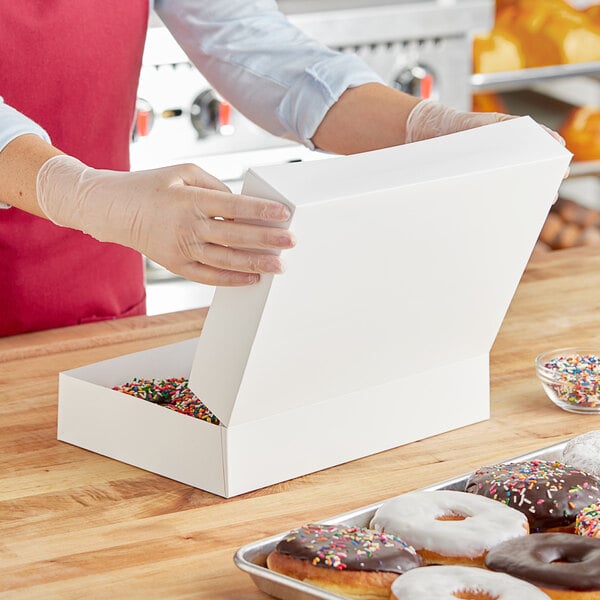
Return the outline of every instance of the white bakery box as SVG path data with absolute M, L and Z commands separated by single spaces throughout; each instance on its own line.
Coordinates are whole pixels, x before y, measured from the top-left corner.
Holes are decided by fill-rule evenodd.
M 254 287 L 217 289 L 200 338 L 111 359 L 61 373 L 59 387 L 58 439 L 208 491 L 226 498 L 489 418 L 489 352 L 572 155 L 531 119 L 525 117 L 413 144 L 358 155 L 259 168 L 246 174 L 243 193 L 280 200 L 294 209 L 290 225 L 298 239 L 296 248 L 284 252 L 285 274 L 265 277 Z M 218 426 L 110 389 L 136 378 L 163 378 L 190 377 L 190 387 L 222 423 Z

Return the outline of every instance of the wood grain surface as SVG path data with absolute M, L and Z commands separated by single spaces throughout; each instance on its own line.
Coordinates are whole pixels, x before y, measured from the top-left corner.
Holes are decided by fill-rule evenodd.
M 591 249 L 575 249 L 536 255 L 528 266 L 491 353 L 492 416 L 490 420 L 231 499 L 226 500 L 56 440 L 58 371 L 195 336 L 200 332 L 206 309 L 153 317 L 138 317 L 0 339 L 0 599 L 164 599 L 179 598 L 267 600 L 246 574 L 234 567 L 233 554 L 243 544 L 461 474 L 480 466 L 552 444 L 600 426 L 600 416 L 576 415 L 559 410 L 546 398 L 534 374 L 533 360 L 539 352 L 557 347 L 584 345 L 600 350 L 600 253 Z M 211 457 L 189 457 L 201 463 Z M 360 418 L 369 418 L 368 407 Z

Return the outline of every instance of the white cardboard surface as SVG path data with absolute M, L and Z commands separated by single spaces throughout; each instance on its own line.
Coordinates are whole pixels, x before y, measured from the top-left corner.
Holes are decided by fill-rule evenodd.
M 192 355 L 198 339 L 194 339 L 104 361 L 61 373 L 59 381 L 58 439 L 96 452 L 220 495 L 226 495 L 222 446 L 223 428 L 113 390 L 113 386 L 121 385 L 134 377 L 160 378 L 189 376 Z
M 358 156 L 265 168 L 248 174 L 245 192 L 283 200 L 295 209 L 291 224 L 300 242 L 284 255 L 288 272 L 248 288 L 220 288 L 216 293 L 200 338 L 108 360 L 60 374 L 57 438 L 228 498 L 239 494 L 489 418 L 489 351 L 571 156 L 532 120 L 524 118 L 443 138 Z M 224 424 L 210 424 L 111 390 L 135 377 L 161 378 L 190 376 L 190 386 Z
M 191 387 L 228 427 L 363 390 L 440 366 L 488 353 L 501 323 L 568 164 L 571 155 L 531 119 L 523 118 L 418 143 L 354 156 L 256 169 L 246 178 L 244 193 L 282 200 L 294 208 L 291 226 L 298 238 L 298 245 L 283 255 L 288 267 L 284 275 L 263 277 L 261 284 L 248 288 L 218 288 L 198 346 L 190 380 Z
M 59 387 L 58 439 L 225 497 L 233 496 L 462 426 L 465 418 L 455 407 L 460 405 L 469 415 L 470 423 L 488 418 L 489 380 L 487 355 L 377 386 L 369 391 L 368 404 L 360 392 L 301 408 L 230 428 L 210 424 L 112 390 L 111 387 L 137 376 L 145 378 L 183 376 L 190 370 L 196 339 L 118 357 L 61 373 Z M 423 388 L 429 389 L 426 403 L 408 404 L 396 401 L 399 395 L 418 396 Z M 473 393 L 464 395 L 464 372 L 470 373 L 469 388 Z M 445 390 L 435 390 L 430 381 L 445 381 Z

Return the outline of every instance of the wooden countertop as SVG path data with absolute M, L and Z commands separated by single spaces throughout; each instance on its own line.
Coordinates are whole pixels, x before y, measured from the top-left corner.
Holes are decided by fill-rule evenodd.
M 152 317 L 138 317 L 0 339 L 0 598 L 77 598 L 156 599 L 186 598 L 266 600 L 247 575 L 236 568 L 232 560 L 235 550 L 246 543 L 378 501 L 399 493 L 463 474 L 483 464 L 503 460 L 600 427 L 600 416 L 576 415 L 559 410 L 547 400 L 534 374 L 533 359 L 539 352 L 557 347 L 585 345 L 600 349 L 600 251 L 591 249 L 576 249 L 536 255 L 529 264 L 491 353 L 492 416 L 490 420 L 232 499 L 224 499 L 61 442 L 56 441 L 57 372 L 122 354 L 192 337 L 200 332 L 206 309 Z

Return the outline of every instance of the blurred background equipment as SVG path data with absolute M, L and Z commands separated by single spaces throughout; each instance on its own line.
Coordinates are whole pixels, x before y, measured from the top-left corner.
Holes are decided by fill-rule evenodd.
M 585 245 L 600 245 L 600 105 L 600 3 L 559 0 L 496 0 L 495 23 L 490 31 L 475 35 L 473 41 L 473 110 L 505 112 L 512 114 L 530 114 L 539 121 L 560 132 L 574 156 L 570 178 L 562 185 L 559 199 L 552 209 L 538 242 L 537 250 L 554 250 Z

